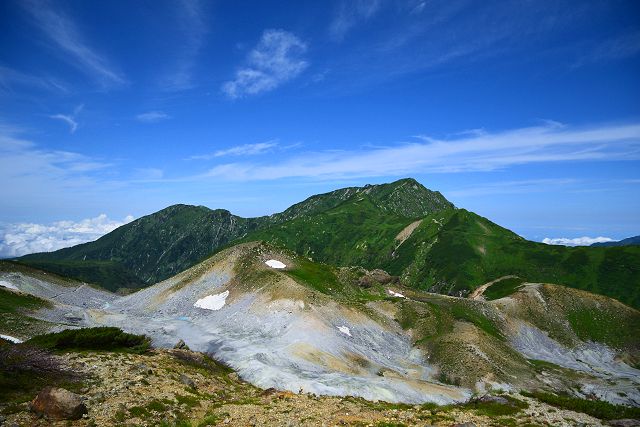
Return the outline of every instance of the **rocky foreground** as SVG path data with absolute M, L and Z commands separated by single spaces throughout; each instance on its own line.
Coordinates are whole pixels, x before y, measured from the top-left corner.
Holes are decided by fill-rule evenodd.
M 71 398 L 67 419 L 63 419 L 55 413 L 43 413 L 43 402 L 35 401 L 9 405 L 0 403 L 0 426 L 209 426 L 219 425 L 242 426 L 332 426 L 337 425 L 360 426 L 455 426 L 598 426 L 603 425 L 600 420 L 581 413 L 562 410 L 519 394 L 485 397 L 468 404 L 443 406 L 390 404 L 382 402 L 372 402 L 357 398 L 322 397 L 304 393 L 279 392 L 273 389 L 263 390 L 241 380 L 236 373 L 200 353 L 180 349 L 168 350 L 153 350 L 143 355 L 122 353 L 96 352 L 72 352 L 59 355 L 61 365 L 74 374 L 76 379 L 65 386 L 76 393 L 86 408 L 80 407 Z M 78 410 L 85 413 L 73 421 Z

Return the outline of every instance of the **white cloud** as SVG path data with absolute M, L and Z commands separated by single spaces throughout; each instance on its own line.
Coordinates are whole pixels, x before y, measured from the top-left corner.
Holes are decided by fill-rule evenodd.
M 211 154 L 199 155 L 190 157 L 191 160 L 209 160 L 215 158 L 226 156 L 247 156 L 263 154 L 279 146 L 277 140 L 271 140 L 266 142 L 251 144 L 247 144 L 236 146 L 221 150 L 219 150 Z
M 272 90 L 286 82 L 298 76 L 303 70 L 307 68 L 308 64 L 302 57 L 307 48 L 306 44 L 293 34 L 284 30 L 271 29 L 265 30 L 258 45 L 248 55 L 246 66 L 238 70 L 234 79 L 223 84 L 222 89 L 225 94 L 233 99 L 241 98 L 248 95 L 254 95 Z
M 14 257 L 37 252 L 47 252 L 95 240 L 100 237 L 133 220 L 132 216 L 128 216 L 121 221 L 111 220 L 104 214 L 79 221 L 60 221 L 49 224 L 23 223 L 7 224 L 0 232 L 0 257 Z
M 396 176 L 419 173 L 447 173 L 491 171 L 521 164 L 578 161 L 603 161 L 640 159 L 640 124 L 616 125 L 576 129 L 553 122 L 547 122 L 539 126 L 517 129 L 494 133 L 486 132 L 462 135 L 451 139 L 440 139 L 421 136 L 418 141 L 389 147 L 342 151 L 307 152 L 295 157 L 270 159 L 268 163 L 244 162 L 221 164 L 209 170 L 203 177 L 221 177 L 232 180 L 258 180 L 303 177 L 321 179 L 330 179 L 355 177 Z
M 118 72 L 114 71 L 106 59 L 94 51 L 87 45 L 74 22 L 65 14 L 59 10 L 54 10 L 46 1 L 30 0 L 22 3 L 27 11 L 32 15 L 38 28 L 44 32 L 62 51 L 68 55 L 74 65 L 93 75 L 103 86 L 121 85 L 127 81 Z
M 85 105 L 82 104 L 75 108 L 73 114 L 60 114 L 50 115 L 49 118 L 60 120 L 67 123 L 70 127 L 70 134 L 74 134 L 78 127 L 78 123 L 76 119 L 77 115 L 81 112 Z
M 579 246 L 588 246 L 594 243 L 600 243 L 613 241 L 613 239 L 608 237 L 591 237 L 583 236 L 585 237 L 571 238 L 544 238 L 541 243 L 552 245 Z
M 55 115 L 48 116 L 53 119 L 57 119 L 66 122 L 70 127 L 70 133 L 74 134 L 77 129 L 78 125 L 78 124 L 74 119 L 74 118 L 68 115 L 60 114 L 55 114 Z
M 144 123 L 153 123 L 169 119 L 171 118 L 171 116 L 161 111 L 151 111 L 139 114 L 136 117 L 137 120 Z
M 350 0 L 341 2 L 340 6 L 329 27 L 329 33 L 332 39 L 336 41 L 342 41 L 347 33 L 359 22 L 368 20 L 377 13 L 381 5 L 381 0 Z
M 83 198 L 95 195 L 98 190 L 104 190 L 109 185 L 98 176 L 114 165 L 75 152 L 46 149 L 20 136 L 23 131 L 10 126 L 5 126 L 0 123 L 0 184 L 0 199 L 5 212 L 12 209 L 36 209 L 42 206 L 64 204 L 71 195 Z

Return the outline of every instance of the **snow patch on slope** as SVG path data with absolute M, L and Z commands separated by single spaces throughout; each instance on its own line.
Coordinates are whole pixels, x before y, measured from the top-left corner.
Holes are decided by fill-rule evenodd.
M 219 294 L 211 295 L 205 297 L 197 300 L 194 304 L 194 307 L 216 311 L 221 309 L 226 304 L 226 299 L 229 294 L 228 290 Z
M 4 335 L 0 334 L 0 338 L 18 344 L 18 343 L 22 343 L 23 341 L 15 337 L 7 335 Z
M 0 280 L 0 287 L 2 287 L 13 290 L 19 290 L 16 286 L 6 281 L 2 280 Z
M 345 326 L 338 326 L 337 329 L 342 333 L 349 336 L 350 337 L 352 337 L 351 333 L 349 328 Z
M 265 261 L 265 264 L 272 268 L 279 269 L 287 268 L 286 267 L 286 265 L 280 261 L 272 259 Z

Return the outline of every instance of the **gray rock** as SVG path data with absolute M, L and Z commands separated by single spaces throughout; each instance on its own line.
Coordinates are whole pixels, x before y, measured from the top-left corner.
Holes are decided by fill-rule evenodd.
M 485 403 L 494 403 L 506 405 L 511 405 L 511 403 L 508 399 L 504 398 L 506 397 L 498 396 L 485 395 L 476 399 L 475 400 L 475 401 Z
M 189 350 L 189 348 L 186 344 L 181 338 L 176 344 L 173 349 Z
M 194 388 L 195 390 L 196 386 L 195 381 L 186 375 L 185 374 L 181 374 L 179 379 L 182 384 L 189 386 L 187 387 Z
M 463 423 L 455 424 L 451 427 L 476 427 L 476 424 L 472 422 L 467 422 Z
M 80 396 L 65 389 L 59 388 L 46 387 L 41 391 L 31 403 L 30 407 L 33 412 L 49 419 L 58 420 L 62 420 L 66 419 L 73 420 L 82 418 L 82 415 L 88 413 L 87 409 Z

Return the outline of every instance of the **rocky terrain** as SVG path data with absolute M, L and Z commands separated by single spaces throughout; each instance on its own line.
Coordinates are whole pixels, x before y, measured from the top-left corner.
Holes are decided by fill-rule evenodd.
M 104 352 L 65 353 L 59 356 L 64 366 L 80 376 L 73 388 L 87 407 L 86 415 L 77 420 L 55 420 L 39 416 L 29 410 L 29 402 L 0 406 L 4 426 L 200 426 L 228 425 L 233 426 L 302 426 L 451 426 L 455 425 L 476 426 L 603 426 L 601 421 L 585 414 L 557 408 L 528 397 L 517 394 L 508 394 L 463 405 L 436 406 L 432 405 L 409 405 L 374 402 L 352 397 L 326 397 L 303 392 L 295 393 L 271 389 L 263 390 L 239 379 L 236 373 L 201 354 L 186 350 L 155 350 L 143 355 Z
M 599 399 L 618 405 L 638 406 L 640 401 L 639 340 L 640 313 L 612 299 L 556 285 L 529 283 L 511 276 L 488 284 L 472 299 L 437 295 L 403 287 L 397 279 L 380 270 L 370 271 L 360 268 L 337 268 L 312 262 L 293 253 L 258 241 L 232 247 L 172 278 L 127 296 L 120 296 L 76 282 L 55 280 L 36 270 L 4 271 L 0 279 L 14 288 L 3 291 L 15 295 L 30 295 L 43 299 L 42 307 L 23 313 L 45 330 L 99 326 L 116 326 L 126 331 L 149 336 L 157 348 L 170 348 L 181 339 L 192 349 L 209 354 L 234 369 L 240 377 L 259 388 L 329 396 L 350 396 L 410 405 L 463 403 L 485 393 L 543 390 L 585 399 Z M 25 328 L 8 329 L 5 324 L 0 332 L 25 340 L 34 334 Z

